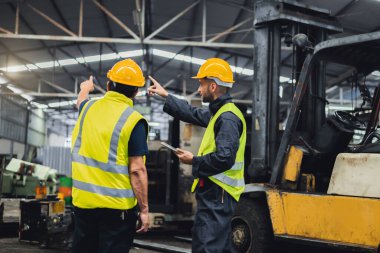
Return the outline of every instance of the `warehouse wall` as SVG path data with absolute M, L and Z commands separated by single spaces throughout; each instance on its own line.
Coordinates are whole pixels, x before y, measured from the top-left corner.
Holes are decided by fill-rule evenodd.
M 20 142 L 22 144 L 25 140 L 25 136 L 26 132 L 25 129 L 27 117 L 26 102 L 23 100 L 13 97 L 0 97 L 0 137 Z
M 28 141 L 27 139 L 28 144 L 32 145 L 37 147 L 45 145 L 46 122 L 45 116 L 44 112 L 40 109 L 35 109 L 37 110 L 32 110 L 29 115 L 28 137 Z
M 24 148 L 25 148 L 24 144 L 16 142 L 6 139 L 0 139 L 0 154 L 15 155 L 17 155 L 17 158 L 20 159 L 23 157 L 24 153 Z
M 28 124 L 27 143 L 34 146 L 40 146 L 44 145 L 45 131 L 45 117 L 44 112 L 40 109 L 33 109 L 28 112 L 27 107 L 27 101 L 16 97 L 0 97 L 0 137 L 11 140 L 21 143 L 25 143 L 26 128 L 27 122 Z
M 60 147 L 48 147 L 38 148 L 38 156 L 42 158 L 42 161 L 43 165 L 48 166 L 57 170 L 59 174 L 63 174 L 69 176 L 71 175 L 71 157 L 70 148 Z
M 40 109 L 32 110 L 28 112 L 27 108 L 28 104 L 26 100 L 18 97 L 6 97 L 2 96 L 0 99 L 0 154 L 15 155 L 20 159 L 24 158 L 25 146 L 25 139 L 27 136 L 27 144 L 35 147 L 43 146 L 45 141 L 45 117 L 44 112 Z M 27 133 L 26 130 L 26 126 L 28 125 Z M 30 158 L 28 153 L 28 157 Z

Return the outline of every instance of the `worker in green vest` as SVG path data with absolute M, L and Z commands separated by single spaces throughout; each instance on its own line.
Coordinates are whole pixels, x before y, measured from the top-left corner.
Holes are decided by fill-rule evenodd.
M 109 71 L 108 75 L 107 92 L 104 97 L 98 100 L 88 100 L 88 94 L 95 89 L 92 77 L 81 84 L 81 90 L 78 96 L 77 105 L 80 114 L 72 134 L 72 176 L 73 182 L 72 195 L 75 208 L 75 230 L 72 251 L 80 253 L 111 252 L 128 252 L 131 247 L 136 230 L 136 223 L 139 217 L 141 225 L 136 232 L 147 232 L 149 225 L 147 191 L 148 185 L 145 158 L 148 152 L 147 144 L 148 124 L 142 115 L 133 109 L 133 99 L 136 95 L 139 87 L 144 87 L 145 79 L 139 66 L 131 58 L 117 62 Z M 138 214 L 137 203 L 140 209 Z
M 209 253 L 232 252 L 231 231 L 231 219 L 240 196 L 244 189 L 244 154 L 246 142 L 246 123 L 242 113 L 233 103 L 229 91 L 234 82 L 231 68 L 227 62 L 218 58 L 210 58 L 199 69 L 197 76 L 193 77 L 199 81 L 198 91 L 204 103 L 209 103 L 209 108 L 199 108 L 193 107 L 186 102 L 171 95 L 153 78 L 149 77 L 153 83 L 149 90 L 150 95 L 157 94 L 166 99 L 164 107 L 164 111 L 174 117 L 186 122 L 205 127 L 206 129 L 197 155 L 182 149 L 177 149 L 176 153 L 182 163 L 192 165 L 192 174 L 195 179 L 191 190 L 196 193 L 197 207 L 192 234 L 192 253 Z

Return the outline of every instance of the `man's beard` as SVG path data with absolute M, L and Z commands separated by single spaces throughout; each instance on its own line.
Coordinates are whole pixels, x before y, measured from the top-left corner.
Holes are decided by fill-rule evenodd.
M 205 103 L 209 103 L 213 101 L 213 97 L 212 94 L 209 89 L 207 89 L 207 93 L 206 91 L 202 96 L 202 102 Z
M 208 93 L 202 96 L 202 102 L 205 103 L 209 103 L 213 101 L 213 98 L 210 93 Z

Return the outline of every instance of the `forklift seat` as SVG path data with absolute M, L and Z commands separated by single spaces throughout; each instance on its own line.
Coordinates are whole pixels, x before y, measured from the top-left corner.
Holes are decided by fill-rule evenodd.
M 299 139 L 304 147 L 305 150 L 301 166 L 302 173 L 311 173 L 315 175 L 316 179 L 316 190 L 319 192 L 326 192 L 328 187 L 328 179 L 331 175 L 337 155 L 343 152 L 347 152 L 348 145 L 354 135 L 354 131 L 346 127 L 333 116 L 331 116 L 326 118 L 326 122 L 318 131 L 310 143 L 307 142 L 301 138 Z

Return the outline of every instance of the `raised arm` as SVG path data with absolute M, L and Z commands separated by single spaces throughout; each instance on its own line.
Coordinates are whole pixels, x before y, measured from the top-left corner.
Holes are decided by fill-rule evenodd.
M 78 95 L 77 100 L 76 106 L 79 111 L 79 109 L 80 105 L 83 101 L 88 99 L 88 94 L 94 90 L 93 76 L 89 76 L 91 77 L 89 79 L 85 81 L 80 84 L 80 89 L 81 89 Z
M 165 88 L 164 88 L 153 78 L 149 76 L 149 77 L 153 84 L 148 90 L 150 95 L 156 94 L 166 99 L 166 101 L 163 110 L 170 115 L 182 121 L 201 126 L 206 127 L 209 122 L 211 118 L 211 112 L 207 109 L 199 108 L 192 106 L 185 101 L 177 98 L 167 92 Z

